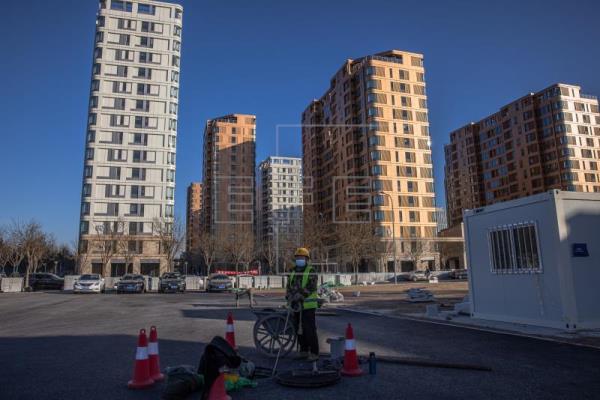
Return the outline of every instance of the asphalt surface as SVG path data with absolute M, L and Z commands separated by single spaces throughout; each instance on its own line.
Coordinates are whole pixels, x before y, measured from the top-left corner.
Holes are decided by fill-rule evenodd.
M 0 294 L 0 357 L 2 368 L 0 375 L 0 399 L 159 399 L 165 384 L 158 384 L 146 391 L 129 391 L 126 382 L 131 378 L 138 331 L 156 324 L 159 332 L 161 367 L 184 364 L 197 365 L 205 345 L 214 335 L 224 335 L 226 314 L 230 311 L 234 313 L 237 343 L 242 354 L 262 366 L 272 366 L 272 360 L 261 357 L 254 348 L 251 331 L 256 317 L 247 309 L 235 309 L 232 295 L 199 293 L 127 295 L 78 295 L 57 292 Z M 321 316 L 317 321 L 322 349 L 329 351 L 325 338 L 343 335 L 347 322 L 353 323 L 359 353 L 364 354 L 373 351 L 379 355 L 415 357 L 431 360 L 485 365 L 493 369 L 488 372 L 422 367 L 379 363 L 376 375 L 345 379 L 335 386 L 319 389 L 293 389 L 280 386 L 268 379 L 259 381 L 258 387 L 233 393 L 233 399 L 342 399 L 482 399 L 600 399 L 600 351 L 583 347 L 406 320 L 339 311 L 337 316 Z M 303 367 L 301 363 L 285 359 L 280 365 L 281 370 Z M 259 306 L 273 306 L 279 302 L 258 297 Z M 190 399 L 200 398 L 195 393 Z

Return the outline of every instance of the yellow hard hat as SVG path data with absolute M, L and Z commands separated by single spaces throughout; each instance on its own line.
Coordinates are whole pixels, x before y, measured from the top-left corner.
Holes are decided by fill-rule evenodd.
M 307 248 L 301 247 L 297 249 L 294 255 L 295 256 L 304 256 L 310 258 L 309 250 Z

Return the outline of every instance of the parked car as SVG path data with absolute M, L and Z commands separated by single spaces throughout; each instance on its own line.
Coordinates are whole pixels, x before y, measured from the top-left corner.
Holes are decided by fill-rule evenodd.
M 227 291 L 233 289 L 233 284 L 232 280 L 229 276 L 222 274 L 213 274 L 207 278 L 207 292 L 218 291 Z
M 430 276 L 430 279 L 434 277 L 438 280 L 450 280 L 454 279 L 454 276 L 453 271 L 447 270 L 442 270 L 440 271 L 433 271 Z
M 185 292 L 186 288 L 186 284 L 185 277 L 179 273 L 173 272 L 169 272 L 162 275 L 159 280 L 159 286 L 158 291 L 162 293 L 169 292 Z
M 137 274 L 125 274 L 119 281 L 116 285 L 117 294 L 124 293 L 143 293 L 147 291 L 146 281 L 143 275 Z
M 64 279 L 54 274 L 50 273 L 35 273 L 29 275 L 29 286 L 34 290 L 40 290 L 44 289 L 49 290 L 62 290 L 64 285 Z
M 105 290 L 105 282 L 103 278 L 98 274 L 83 274 L 74 282 L 73 293 L 103 293 Z
M 409 280 L 414 281 L 412 282 L 423 281 L 427 281 L 429 280 L 429 276 L 430 274 L 425 271 L 421 270 L 416 270 L 418 271 L 412 271 L 409 276 Z
M 468 279 L 468 273 L 466 269 L 456 269 L 458 270 L 454 270 L 453 276 L 454 274 L 454 279 L 460 279 L 464 280 Z

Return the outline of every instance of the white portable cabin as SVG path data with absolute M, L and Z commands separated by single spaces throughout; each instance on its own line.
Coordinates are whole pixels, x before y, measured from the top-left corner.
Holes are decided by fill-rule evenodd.
M 469 275 L 469 284 L 472 316 L 477 318 L 573 330 L 600 329 L 600 194 L 552 190 L 547 192 L 471 210 L 464 211 L 465 242 Z

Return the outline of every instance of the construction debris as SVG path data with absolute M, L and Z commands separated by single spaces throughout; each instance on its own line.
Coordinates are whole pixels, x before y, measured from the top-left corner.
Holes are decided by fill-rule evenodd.
M 407 301 L 412 303 L 421 302 L 430 302 L 435 300 L 433 295 L 430 291 L 419 288 L 412 288 L 407 291 Z
M 344 301 L 344 296 L 338 291 L 329 283 L 324 283 L 318 287 L 317 291 L 318 297 L 326 303 L 335 303 Z

